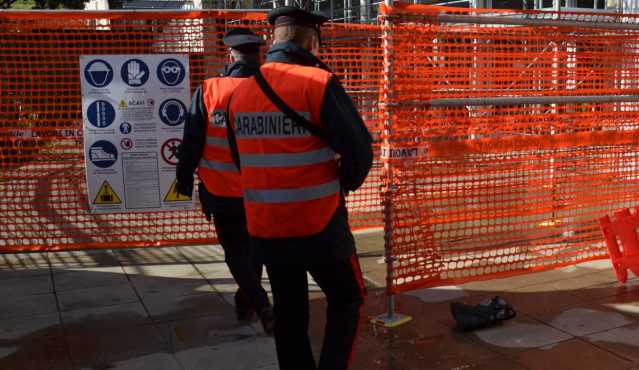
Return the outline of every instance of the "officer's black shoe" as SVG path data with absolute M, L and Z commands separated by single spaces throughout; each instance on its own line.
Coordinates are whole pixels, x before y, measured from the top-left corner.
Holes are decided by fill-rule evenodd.
M 235 308 L 237 309 L 235 310 L 238 321 L 249 322 L 250 322 L 254 321 L 255 317 L 255 311 L 251 309 L 239 309 Z
M 269 306 L 262 309 L 258 314 L 260 318 L 264 331 L 268 336 L 273 335 L 274 330 L 275 318 L 273 310 L 271 306 Z
M 253 309 L 243 293 L 238 290 L 234 296 L 235 306 L 235 310 L 237 317 L 238 321 L 253 321 L 255 317 L 255 310 Z

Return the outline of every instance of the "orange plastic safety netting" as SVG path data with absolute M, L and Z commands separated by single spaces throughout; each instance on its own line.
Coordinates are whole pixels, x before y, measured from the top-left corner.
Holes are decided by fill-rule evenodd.
M 227 60 L 226 50 L 221 41 L 223 33 L 233 27 L 250 27 L 257 33 L 268 36 L 270 31 L 265 21 L 266 14 L 257 12 L 225 11 L 182 12 L 178 11 L 122 12 L 0 12 L 0 251 L 21 250 L 123 247 L 212 242 L 215 237 L 214 230 L 197 209 L 190 211 L 145 213 L 91 214 L 88 207 L 82 143 L 82 117 L 79 60 L 80 55 L 183 54 L 189 55 L 191 91 L 201 84 L 204 78 L 217 75 Z M 334 25 L 326 27 L 323 37 L 325 51 L 322 57 L 337 73 L 373 132 L 377 129 L 377 100 L 381 69 L 380 37 L 378 27 L 363 25 Z M 379 164 L 361 190 L 349 197 L 348 203 L 354 228 L 381 226 L 382 220 L 379 192 Z
M 385 50 L 388 73 L 381 102 L 385 125 L 382 154 L 386 165 L 384 195 L 388 197 L 387 246 L 393 268 L 388 282 L 389 292 L 489 278 L 561 266 L 606 256 L 596 219 L 613 210 L 639 204 L 639 35 L 639 17 L 631 15 L 488 10 L 422 6 L 397 3 L 391 8 L 383 8 Z

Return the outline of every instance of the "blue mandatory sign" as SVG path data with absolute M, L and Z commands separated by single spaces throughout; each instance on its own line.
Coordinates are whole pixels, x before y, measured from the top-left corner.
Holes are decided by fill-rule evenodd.
M 115 118 L 115 110 L 113 106 L 108 102 L 103 100 L 97 100 L 90 104 L 87 110 L 87 117 L 89 121 L 94 127 L 101 128 L 105 128 L 109 126 L 114 122 Z
M 181 83 L 186 75 L 186 71 L 182 63 L 175 59 L 166 59 L 160 63 L 157 68 L 157 76 L 160 81 L 165 85 L 170 86 L 175 86 Z
M 187 113 L 186 106 L 180 101 L 176 99 L 168 99 L 161 104 L 159 110 L 160 119 L 167 125 L 172 126 L 176 126 L 181 124 L 185 121 L 186 113 Z
M 96 166 L 102 168 L 107 168 L 112 166 L 117 160 L 118 156 L 118 152 L 115 146 L 111 142 L 104 140 L 99 140 L 92 145 L 89 150 L 89 158 L 92 163 Z
M 129 86 L 136 87 L 144 85 L 147 81 L 149 77 L 149 69 L 146 63 L 141 60 L 137 59 L 130 59 L 124 63 L 121 69 L 121 76 L 124 82 Z
M 120 124 L 119 128 L 121 133 L 124 134 L 128 134 L 132 132 L 132 125 L 128 122 L 124 122 Z
M 86 65 L 84 72 L 84 76 L 86 81 L 91 85 L 99 88 L 107 86 L 112 80 L 114 76 L 113 73 L 113 69 L 110 64 L 103 60 L 98 59 L 92 61 Z

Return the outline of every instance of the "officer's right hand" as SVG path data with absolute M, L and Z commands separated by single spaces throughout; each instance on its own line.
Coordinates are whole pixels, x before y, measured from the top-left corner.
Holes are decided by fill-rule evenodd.
M 193 181 L 194 180 L 188 181 L 177 179 L 176 189 L 178 193 L 185 196 L 192 197 L 193 190 L 194 184 L 193 186 Z

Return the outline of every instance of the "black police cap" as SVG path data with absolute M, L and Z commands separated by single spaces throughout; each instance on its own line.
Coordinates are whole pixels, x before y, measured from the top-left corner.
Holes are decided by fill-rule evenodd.
M 328 20 L 329 18 L 321 14 L 309 12 L 299 8 L 290 6 L 285 6 L 283 7 L 275 8 L 268 14 L 268 21 L 272 26 L 287 25 L 291 25 L 293 24 L 307 26 L 314 28 L 317 28 Z
M 256 35 L 247 28 L 235 28 L 227 32 L 223 38 L 224 44 L 230 48 L 257 47 L 265 44 L 262 38 Z

